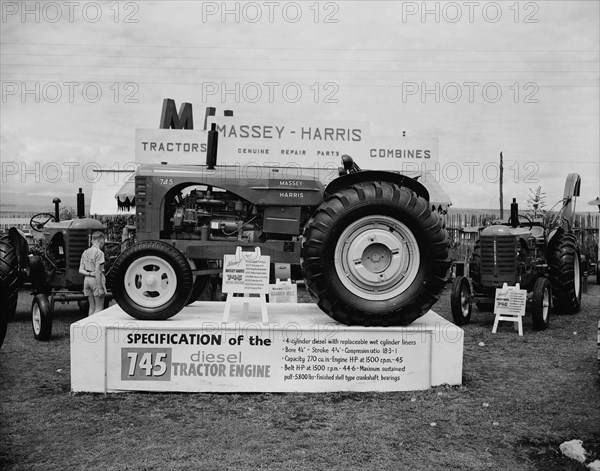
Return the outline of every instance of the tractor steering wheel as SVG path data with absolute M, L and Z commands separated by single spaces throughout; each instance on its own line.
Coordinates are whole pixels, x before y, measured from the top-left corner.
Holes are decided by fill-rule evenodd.
M 29 224 L 32 229 L 37 232 L 42 232 L 45 225 L 50 221 L 55 222 L 55 218 L 53 214 L 49 213 L 39 213 L 31 217 Z
M 519 218 L 524 218 L 526 219 L 529 226 L 529 229 L 532 229 L 533 225 L 533 222 L 529 216 L 523 214 L 519 214 Z
M 533 222 L 528 216 L 523 214 L 519 214 L 518 216 L 519 220 L 522 218 L 526 219 L 527 225 L 528 223 L 530 230 L 533 226 Z M 512 217 L 509 217 L 508 222 L 510 224 L 512 224 Z

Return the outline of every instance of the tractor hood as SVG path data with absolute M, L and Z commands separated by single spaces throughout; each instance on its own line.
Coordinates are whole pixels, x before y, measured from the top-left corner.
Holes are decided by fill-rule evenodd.
M 525 227 L 520 227 L 514 228 L 509 226 L 497 225 L 493 225 L 483 229 L 480 234 L 486 236 L 494 236 L 507 237 L 531 235 L 534 237 L 543 237 L 544 231 L 541 226 Z
M 45 229 L 63 230 L 70 229 L 94 229 L 100 231 L 104 230 L 104 227 L 100 221 L 94 219 L 88 218 L 82 218 L 78 219 L 74 219 L 61 221 L 57 223 L 53 222 L 46 224 Z

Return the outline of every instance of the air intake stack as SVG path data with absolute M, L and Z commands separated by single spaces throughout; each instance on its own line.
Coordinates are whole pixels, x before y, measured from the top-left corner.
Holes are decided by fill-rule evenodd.
M 82 192 L 82 188 L 79 188 L 79 192 L 77 194 L 77 217 L 80 218 L 84 218 L 85 216 L 85 204 L 84 193 Z

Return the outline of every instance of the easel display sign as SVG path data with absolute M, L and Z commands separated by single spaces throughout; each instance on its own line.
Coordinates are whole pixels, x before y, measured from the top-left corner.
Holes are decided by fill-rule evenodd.
M 222 293 L 268 294 L 269 290 L 269 278 L 270 256 L 262 256 L 258 248 L 253 252 L 244 252 L 238 247 L 235 255 L 224 255 Z
M 243 313 L 246 318 L 249 313 L 249 306 L 258 304 L 261 309 L 263 323 L 268 323 L 266 296 L 269 290 L 270 266 L 270 256 L 262 256 L 259 247 L 253 252 L 242 252 L 242 247 L 237 247 L 235 255 L 224 255 L 222 292 L 227 293 L 227 297 L 222 322 L 228 323 L 232 305 L 243 304 Z
M 498 315 L 517 316 L 524 316 L 525 314 L 527 295 L 527 291 L 522 288 L 521 290 L 518 285 L 515 287 L 510 286 L 496 289 L 494 313 Z
M 521 337 L 523 334 L 523 329 L 522 320 L 525 314 L 527 297 L 527 291 L 520 288 L 519 283 L 515 286 L 509 286 L 505 283 L 501 289 L 496 289 L 495 303 L 494 307 L 495 319 L 494 324 L 492 329 L 492 333 L 496 333 L 500 321 L 513 322 Z

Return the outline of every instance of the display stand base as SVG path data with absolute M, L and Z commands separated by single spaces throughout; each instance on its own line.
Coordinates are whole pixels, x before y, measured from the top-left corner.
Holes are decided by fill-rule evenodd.
M 364 327 L 343 325 L 331 319 L 314 304 L 268 304 L 269 324 L 263 324 L 261 310 L 256 306 L 242 319 L 227 323 L 221 323 L 225 302 L 196 302 L 172 318 L 164 321 L 139 321 L 126 314 L 117 305 L 71 325 L 71 387 L 74 392 L 156 391 L 175 392 L 318 392 L 345 391 L 399 391 L 420 390 L 443 384 L 458 385 L 462 382 L 463 330 L 431 311 L 406 327 Z

